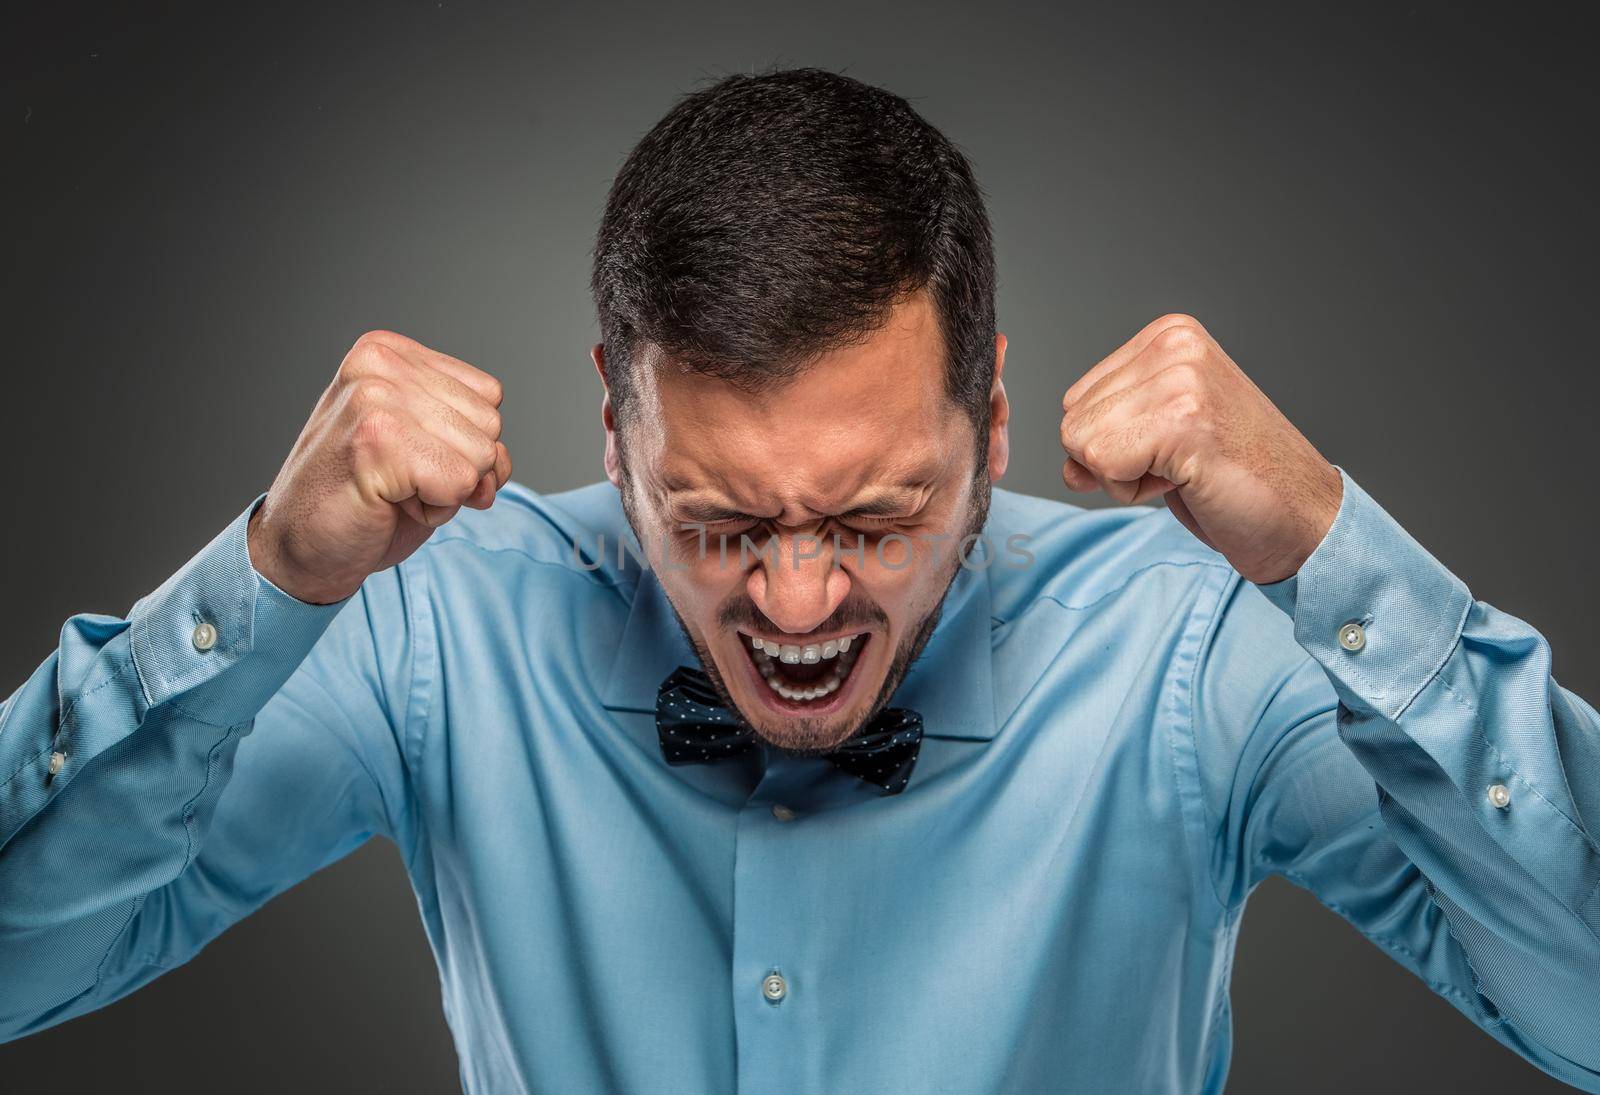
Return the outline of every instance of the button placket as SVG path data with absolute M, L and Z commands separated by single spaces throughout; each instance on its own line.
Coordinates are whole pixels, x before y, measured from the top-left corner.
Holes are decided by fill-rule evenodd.
M 818 853 L 803 826 L 805 812 L 792 803 L 805 802 L 804 791 L 815 779 L 817 760 L 770 757 L 760 782 L 737 817 L 734 863 L 732 984 L 739 1090 L 765 1090 L 794 1061 L 817 1049 L 814 1029 L 802 1021 L 811 1002 L 797 994 L 796 977 L 804 978 L 814 962 L 805 918 L 795 916 L 795 908 L 813 903 L 796 888 L 813 885 L 814 873 L 805 869 L 806 861 Z

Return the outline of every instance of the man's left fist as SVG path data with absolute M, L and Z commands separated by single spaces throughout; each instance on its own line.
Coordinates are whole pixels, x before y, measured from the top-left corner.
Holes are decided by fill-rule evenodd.
M 1300 433 L 1191 316 L 1171 313 L 1156 320 L 1074 382 L 1064 395 L 1061 442 L 1068 455 L 1062 474 L 1067 487 L 1080 492 L 1104 489 L 1111 498 L 1130 505 L 1161 494 L 1177 519 L 1204 543 L 1221 553 L 1244 578 L 1264 585 L 1294 575 L 1327 533 L 1340 507 L 1343 483 L 1338 470 Z

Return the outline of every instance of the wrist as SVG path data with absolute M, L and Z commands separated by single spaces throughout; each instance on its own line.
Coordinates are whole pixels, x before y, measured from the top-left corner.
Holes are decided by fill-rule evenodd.
M 1312 491 L 1313 503 L 1310 507 L 1308 519 L 1311 529 L 1303 555 L 1298 559 L 1294 573 L 1298 572 L 1305 562 L 1326 539 L 1343 506 L 1344 486 L 1343 477 L 1338 467 L 1323 459 L 1321 466 L 1321 477 Z
M 1283 497 L 1295 500 L 1285 508 L 1285 521 L 1293 531 L 1293 535 L 1283 535 L 1280 542 L 1287 545 L 1276 555 L 1245 577 L 1259 586 L 1284 583 L 1297 574 L 1327 537 L 1344 501 L 1344 480 L 1337 467 L 1325 461 L 1322 471 L 1301 479 L 1301 487 L 1283 491 Z
M 262 514 L 266 505 L 265 500 L 249 518 L 246 528 L 247 552 L 251 566 L 257 574 L 288 595 L 307 604 L 318 605 L 330 605 L 348 598 L 359 586 L 349 588 L 333 585 L 297 570 L 286 562 L 284 553 L 279 549 L 262 524 Z

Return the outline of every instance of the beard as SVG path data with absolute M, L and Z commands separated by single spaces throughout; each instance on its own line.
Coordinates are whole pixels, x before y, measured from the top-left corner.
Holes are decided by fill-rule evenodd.
M 666 598 L 674 618 L 725 709 L 762 744 L 780 754 L 795 757 L 818 756 L 831 751 L 867 730 L 875 718 L 883 711 L 932 636 L 941 617 L 942 609 L 961 565 L 960 545 L 967 537 L 980 531 L 986 522 L 992 494 L 986 459 L 980 459 L 971 483 L 972 500 L 965 529 L 954 541 L 958 546 L 936 603 L 899 642 L 878 693 L 862 715 L 841 735 L 838 722 L 802 716 L 789 719 L 785 723 L 787 741 L 777 742 L 762 732 L 734 700 L 707 645 L 693 634 L 669 594 Z M 625 516 L 639 543 L 645 543 L 631 501 L 630 481 L 624 464 L 620 495 Z M 730 614 L 728 605 L 720 615 L 726 623 L 730 617 L 765 620 L 752 603 Z M 875 604 L 866 610 L 880 620 L 888 619 Z

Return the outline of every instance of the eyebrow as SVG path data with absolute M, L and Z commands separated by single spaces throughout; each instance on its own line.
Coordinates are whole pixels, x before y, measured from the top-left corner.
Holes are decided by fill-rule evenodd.
M 766 519 L 711 500 L 690 497 L 682 500 L 669 499 L 668 505 L 675 519 L 683 523 L 712 524 L 740 520 L 762 520 Z M 855 505 L 840 515 L 848 517 L 880 517 L 901 515 L 916 504 L 917 487 L 905 486 L 890 488 Z
M 905 488 L 896 488 L 891 492 L 877 495 L 851 508 L 843 516 L 869 517 L 874 516 L 895 516 L 912 507 L 916 500 L 914 493 Z
M 733 520 L 756 519 L 751 515 L 707 500 L 689 499 L 684 501 L 669 500 L 669 507 L 675 519 L 683 523 L 700 524 L 715 524 Z

